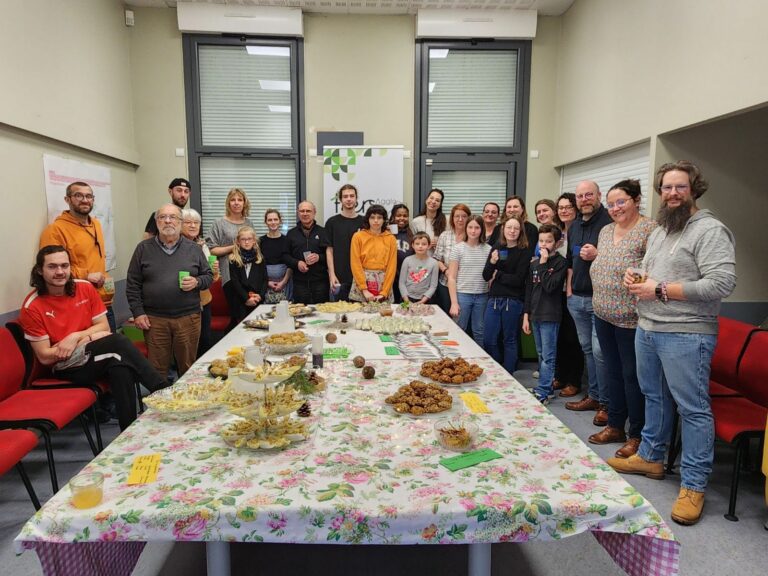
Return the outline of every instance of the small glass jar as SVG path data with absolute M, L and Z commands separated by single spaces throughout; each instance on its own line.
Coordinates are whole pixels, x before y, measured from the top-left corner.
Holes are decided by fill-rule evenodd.
M 71 479 L 69 483 L 71 494 L 71 503 L 75 508 L 84 509 L 95 507 L 103 500 L 103 483 L 104 477 L 102 473 L 96 472 L 80 473 Z

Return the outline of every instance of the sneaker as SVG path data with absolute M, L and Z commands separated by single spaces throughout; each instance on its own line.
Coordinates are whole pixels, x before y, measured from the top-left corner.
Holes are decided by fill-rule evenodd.
M 534 379 L 538 379 L 540 375 L 540 373 L 537 369 L 536 371 L 533 371 L 532 376 Z
M 550 397 L 546 396 L 540 396 L 536 395 L 536 399 L 544 406 L 545 406 L 549 405 L 550 401 Z
M 671 515 L 672 520 L 683 525 L 693 525 L 699 521 L 702 513 L 704 502 L 704 492 L 701 492 L 686 488 L 681 488 L 677 499 L 672 508 Z
M 665 474 L 662 462 L 651 462 L 644 460 L 638 453 L 627 458 L 610 458 L 605 462 L 619 473 L 644 475 L 649 478 L 660 480 L 664 479 Z

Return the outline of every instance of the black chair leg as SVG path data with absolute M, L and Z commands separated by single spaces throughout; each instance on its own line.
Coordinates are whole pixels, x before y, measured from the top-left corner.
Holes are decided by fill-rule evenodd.
M 32 486 L 28 476 L 21 462 L 20 462 L 15 466 L 18 472 L 26 489 L 31 500 L 36 510 L 40 510 L 41 506 L 37 496 Z
M 676 410 L 674 415 L 670 440 L 667 464 L 666 467 L 666 473 L 672 474 L 674 469 L 674 465 L 681 447 L 682 439 L 678 440 L 679 414 Z
M 86 419 L 83 413 L 78 418 L 82 426 L 89 444 L 94 455 L 94 456 L 98 455 L 98 451 L 96 446 L 94 442 Z M 92 405 L 91 412 L 92 417 L 96 423 L 96 420 L 95 410 Z
M 732 475 L 732 479 L 730 492 L 728 513 L 723 516 L 730 521 L 737 522 L 738 518 L 735 514 L 736 503 L 740 472 L 742 455 L 744 444 L 744 438 L 740 438 L 737 442 L 736 447 L 736 455 Z
M 48 461 L 49 471 L 51 479 L 53 494 L 57 493 L 59 489 L 56 473 L 50 434 L 48 430 L 41 427 L 39 429 L 43 437 Z
M 91 408 L 91 415 L 93 419 L 95 429 L 96 441 L 97 448 L 99 453 L 103 450 L 103 442 L 100 429 L 100 424 L 96 415 L 95 408 L 95 404 Z M 87 422 L 85 422 L 85 423 L 87 427 Z
M 141 384 L 138 382 L 135 383 L 138 402 L 139 411 L 138 409 L 139 414 L 143 414 L 145 410 L 145 404 L 144 406 L 141 390 Z

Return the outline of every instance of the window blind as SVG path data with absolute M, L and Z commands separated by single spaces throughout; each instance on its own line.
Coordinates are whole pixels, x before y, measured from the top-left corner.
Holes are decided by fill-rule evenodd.
M 650 146 L 649 142 L 645 142 L 572 164 L 566 165 L 561 168 L 561 193 L 568 192 L 574 192 L 578 183 L 584 180 L 594 180 L 598 185 L 602 194 L 602 203 L 606 204 L 606 196 L 610 187 L 622 180 L 630 178 L 639 180 L 642 192 L 640 210 L 644 215 L 648 215 L 648 198 L 653 192 L 649 179 L 650 165 Z
M 253 222 L 258 235 L 265 234 L 264 213 L 269 208 L 279 209 L 283 217 L 283 233 L 296 224 L 296 168 L 294 160 L 202 157 L 200 161 L 201 194 L 204 235 L 208 234 L 210 227 L 214 221 L 224 216 L 226 196 L 231 188 L 236 187 L 244 190 L 251 204 L 249 217 Z
M 439 171 L 433 171 L 432 178 L 432 188 L 438 188 L 444 191 L 443 211 L 448 218 L 451 209 L 455 204 L 462 203 L 470 207 L 473 215 L 482 215 L 483 206 L 488 202 L 497 202 L 502 210 L 506 199 L 507 183 L 507 171 Z
M 198 60 L 202 140 L 203 146 L 225 146 L 239 148 L 260 148 L 264 149 L 287 148 L 292 147 L 292 130 L 290 48 L 286 48 L 249 54 L 244 46 L 200 45 L 198 51 Z
M 429 70 L 429 87 L 427 121 L 427 148 L 474 147 L 510 147 L 514 146 L 518 52 L 514 50 L 460 50 L 430 49 Z

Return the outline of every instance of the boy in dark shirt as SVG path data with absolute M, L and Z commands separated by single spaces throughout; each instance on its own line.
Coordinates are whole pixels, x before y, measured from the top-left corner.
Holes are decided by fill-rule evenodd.
M 526 292 L 524 309 L 523 330 L 527 335 L 533 332 L 540 366 L 540 375 L 538 385 L 534 390 L 535 397 L 543 404 L 548 404 L 553 391 L 553 381 L 559 328 L 562 317 L 562 292 L 567 273 L 567 262 L 555 249 L 562 235 L 558 226 L 546 224 L 539 227 L 539 240 L 540 258 L 531 262 L 529 275 L 526 284 Z

